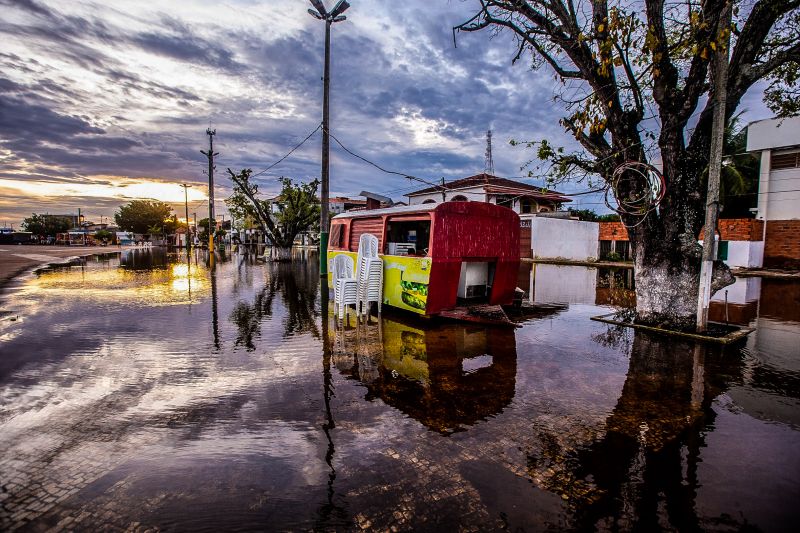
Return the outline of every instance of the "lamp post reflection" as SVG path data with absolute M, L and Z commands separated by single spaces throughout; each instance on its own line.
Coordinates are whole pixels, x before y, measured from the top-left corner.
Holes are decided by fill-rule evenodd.
M 215 263 L 213 259 L 213 253 L 210 255 L 209 264 L 211 288 L 212 304 L 212 330 L 214 347 L 218 350 L 220 349 L 219 328 L 218 307 L 217 284 L 217 272 Z
M 336 469 L 334 465 L 335 446 L 332 433 L 336 426 L 332 411 L 331 401 L 335 394 L 335 390 L 331 368 L 332 355 L 328 315 L 329 301 L 329 290 L 327 276 L 321 276 L 320 281 L 320 308 L 323 358 L 322 356 L 322 370 L 323 396 L 325 412 L 325 420 L 321 426 L 327 442 L 325 457 L 325 462 L 328 468 L 328 478 L 326 492 L 327 499 L 317 512 L 320 529 L 328 528 L 335 524 L 340 526 L 344 526 L 350 523 L 344 506 L 337 504 L 334 484 L 336 477 Z

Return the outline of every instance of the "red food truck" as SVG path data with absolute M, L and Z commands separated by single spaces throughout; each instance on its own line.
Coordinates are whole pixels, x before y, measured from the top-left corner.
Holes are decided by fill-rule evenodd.
M 446 202 L 346 212 L 332 218 L 328 246 L 328 265 L 337 254 L 347 254 L 356 259 L 360 235 L 369 233 L 377 236 L 384 263 L 383 303 L 425 316 L 446 315 L 449 310 L 478 305 L 504 305 L 512 303 L 519 265 L 519 217 L 513 210 L 492 204 L 476 202 Z

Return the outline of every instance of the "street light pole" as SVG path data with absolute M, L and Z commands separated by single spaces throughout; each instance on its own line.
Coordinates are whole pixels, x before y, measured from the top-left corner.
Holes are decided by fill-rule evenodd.
M 718 36 L 721 42 L 716 43 L 715 58 L 715 67 L 713 83 L 714 91 L 714 102 L 706 206 L 706 214 L 703 238 L 703 251 L 699 284 L 696 325 L 697 332 L 705 332 L 707 328 L 713 269 L 713 264 L 716 254 L 716 233 L 719 210 L 720 177 L 721 173 L 726 115 L 730 33 L 729 28 L 732 15 L 732 2 L 726 2 L 721 13 Z
M 215 223 L 214 212 L 214 177 L 213 179 L 214 166 L 213 157 L 220 154 L 213 152 L 213 137 L 216 133 L 216 130 L 208 128 L 206 133 L 209 137 L 209 151 L 200 151 L 207 156 L 208 160 L 209 192 L 208 191 L 209 205 L 209 254 L 213 256 L 214 248 L 214 227 Z
M 185 183 L 180 186 L 184 188 L 185 196 L 185 213 L 186 227 L 187 225 L 186 232 L 186 248 L 188 249 L 190 245 L 189 242 L 189 237 L 190 233 L 189 228 L 189 223 L 188 200 L 188 189 L 191 185 Z
M 323 87 L 322 147 L 320 209 L 320 276 L 327 276 L 327 249 L 329 230 L 329 186 L 330 182 L 329 175 L 330 166 L 329 153 L 330 144 L 329 135 L 329 103 L 330 81 L 330 30 L 333 23 L 346 20 L 342 13 L 351 6 L 346 0 L 340 0 L 329 13 L 321 0 L 310 0 L 316 11 L 309 9 L 309 13 L 316 18 L 325 22 L 325 47 Z

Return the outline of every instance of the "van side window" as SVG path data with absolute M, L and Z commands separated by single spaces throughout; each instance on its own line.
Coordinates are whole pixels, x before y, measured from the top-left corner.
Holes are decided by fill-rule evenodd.
M 386 246 L 384 252 L 389 255 L 401 255 L 424 256 L 428 255 L 428 251 L 430 240 L 431 219 L 404 220 L 393 220 L 390 218 L 387 223 L 386 236 Z
M 344 224 L 332 224 L 329 239 L 329 247 L 337 248 L 338 249 L 342 247 L 342 241 L 344 233 Z

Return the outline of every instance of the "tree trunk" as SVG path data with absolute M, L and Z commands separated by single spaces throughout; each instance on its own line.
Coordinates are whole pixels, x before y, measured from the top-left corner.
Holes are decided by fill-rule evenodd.
M 679 128 L 670 131 L 664 130 L 660 141 L 664 174 L 667 179 L 667 188 L 665 196 L 657 210 L 650 213 L 645 220 L 630 216 L 626 221 L 634 257 L 634 272 L 636 283 L 636 321 L 643 324 L 688 331 L 695 331 L 702 249 L 698 241 L 699 234 L 704 222 L 705 191 L 701 192 L 700 175 L 707 164 L 708 156 L 705 150 L 685 150 Z M 722 261 L 716 261 L 712 275 L 712 293 L 735 282 L 729 268 Z
M 288 261 L 292 260 L 292 247 L 285 247 L 271 246 L 265 254 L 267 260 L 277 262 Z

